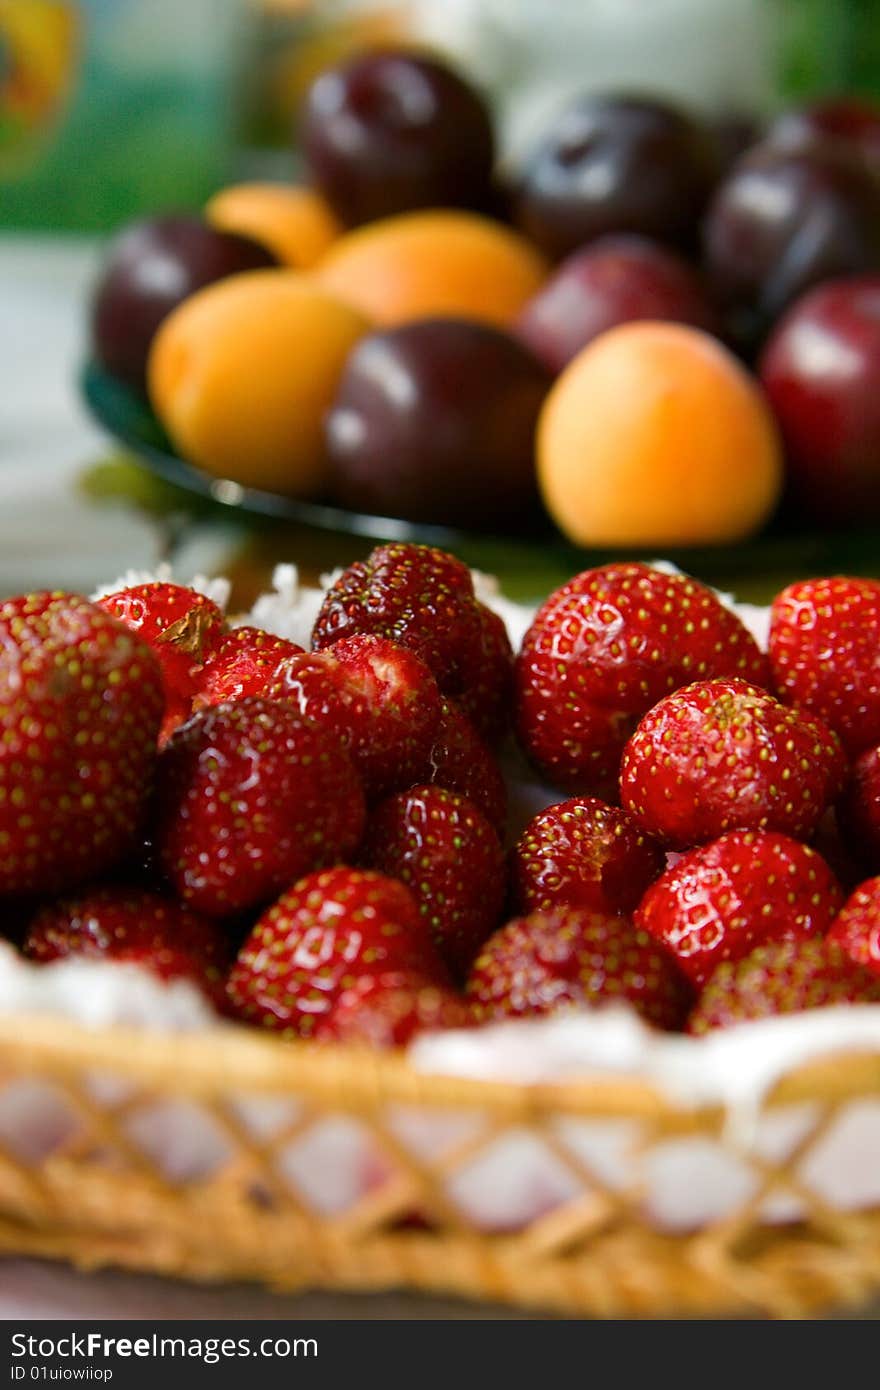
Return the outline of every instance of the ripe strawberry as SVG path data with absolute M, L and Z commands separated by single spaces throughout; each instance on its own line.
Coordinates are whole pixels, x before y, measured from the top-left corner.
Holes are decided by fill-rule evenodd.
M 874 746 L 864 751 L 853 763 L 846 787 L 836 809 L 837 818 L 843 840 L 852 853 L 871 871 L 880 870 L 880 746 Z
M 344 638 L 320 654 L 334 659 L 357 696 L 358 718 L 352 729 L 351 753 L 371 799 L 411 785 L 422 774 L 437 734 L 441 715 L 441 699 L 435 678 L 427 666 L 414 652 L 385 638 L 369 634 Z
M 180 978 L 192 980 L 218 1005 L 225 999 L 224 979 L 229 957 L 228 943 L 216 924 L 153 892 L 107 886 L 47 905 L 34 917 L 24 938 L 23 952 L 41 964 L 76 955 L 123 961 L 143 966 L 165 980 Z
M 665 866 L 665 855 L 626 812 L 593 798 L 572 798 L 539 812 L 526 827 L 511 855 L 511 893 L 516 910 L 525 913 L 548 910 L 554 907 L 573 907 L 612 914 L 630 912 L 637 906 L 650 884 L 660 875 Z
M 163 868 L 179 897 L 208 916 L 225 916 L 262 904 L 313 868 L 348 857 L 361 839 L 365 813 L 362 787 L 347 753 L 332 734 L 304 719 L 286 703 L 248 697 L 198 714 L 174 736 L 160 757 L 156 839 Z
M 513 672 L 513 652 L 505 624 L 499 615 L 479 601 L 476 605 L 480 633 L 479 642 L 469 654 L 466 667 L 457 691 L 444 687 L 444 693 L 454 695 L 461 708 L 483 737 L 497 744 L 507 729 L 509 723 Z
M 198 685 L 198 670 L 220 641 L 224 632 L 224 618 L 220 609 L 212 600 L 190 588 L 162 581 L 155 581 L 117 591 L 98 599 L 98 605 L 133 631 L 153 649 L 161 669 L 165 693 L 166 708 L 161 737 L 163 744 L 177 727 L 189 717 Z
M 545 1014 L 567 1006 L 585 1006 L 625 1000 L 629 1002 L 646 1021 L 665 1030 L 681 1027 L 691 998 L 689 988 L 669 955 L 624 916 L 575 908 L 558 907 L 510 921 L 490 938 L 472 966 L 465 990 L 479 1018 L 488 1019 Z
M 323 651 L 306 653 L 294 644 L 248 627 L 232 631 L 203 669 L 196 709 L 249 695 L 284 700 L 294 705 L 300 714 L 334 733 L 349 751 L 371 800 L 414 782 L 423 770 L 440 720 L 440 698 L 435 679 L 425 664 L 412 652 L 384 638 L 368 635 L 346 638 Z
M 155 768 L 157 736 L 163 709 L 161 674 L 149 647 L 99 608 L 79 597 L 60 593 L 37 593 L 0 602 L 0 894 L 65 891 L 119 861 L 134 846 Z
M 616 563 L 581 573 L 548 597 L 526 635 L 515 669 L 515 720 L 520 741 L 535 765 L 556 785 L 576 791 L 604 790 L 616 781 L 622 749 L 641 716 L 661 698 L 691 681 L 731 675 L 766 685 L 768 670 L 766 660 L 740 619 L 724 607 L 711 590 L 684 576 L 664 574 L 639 563 Z
M 501 835 L 507 822 L 507 790 L 503 776 L 493 753 L 454 700 L 446 699 L 442 702 L 440 720 L 426 768 L 422 767 L 419 780 L 460 793 L 476 805 Z
M 353 986 L 342 993 L 330 1012 L 318 1025 L 315 1035 L 318 1040 L 363 1044 L 384 1048 L 405 1046 L 417 1033 L 471 1027 L 477 1022 L 468 1003 L 454 991 L 412 972 L 391 972 L 362 976 Z
M 736 829 L 772 829 L 803 839 L 812 834 L 827 807 L 840 792 L 845 777 L 845 758 L 837 736 L 811 717 L 786 708 L 765 691 L 738 679 L 717 679 L 691 684 L 664 698 L 645 715 L 624 749 L 621 767 L 621 802 L 643 827 L 672 849 L 684 849 Z
M 688 1021 L 688 1032 L 698 1034 L 744 1022 L 834 1005 L 880 1003 L 880 980 L 868 970 L 857 964 L 831 939 L 778 940 L 760 946 L 742 959 L 722 963 L 708 981 Z
M 476 600 L 469 570 L 460 561 L 442 551 L 426 546 L 399 543 L 379 546 L 365 560 L 349 566 L 328 591 L 313 631 L 313 645 L 321 650 L 346 637 L 368 632 L 395 641 L 415 652 L 433 672 L 442 693 L 457 698 L 483 734 L 498 738 L 505 724 L 512 655 L 503 623 Z
M 228 978 L 227 993 L 233 1012 L 242 1019 L 294 1036 L 309 1037 L 347 989 L 354 988 L 362 976 L 403 971 L 399 984 L 413 975 L 445 985 L 446 975 L 412 895 L 402 884 L 368 871 L 339 867 L 307 875 L 287 891 L 261 916 L 241 948 Z
M 288 658 L 302 653 L 303 649 L 296 644 L 251 626 L 243 626 L 226 632 L 194 676 L 196 691 L 193 703 L 193 712 L 248 696 L 265 696 L 280 666 Z
M 820 935 L 829 929 L 843 899 L 842 891 L 828 866 L 814 850 L 776 832 L 736 831 L 681 856 L 646 893 L 635 915 L 635 922 L 675 955 L 684 971 L 698 985 L 702 985 L 723 960 L 738 960 L 766 941 L 791 940 Z
M 436 786 L 419 786 L 385 799 L 371 814 L 362 851 L 363 862 L 408 885 L 444 959 L 455 974 L 463 973 L 500 918 L 505 892 L 504 857 L 497 834 L 476 806 L 463 796 Z
M 783 590 L 772 604 L 769 649 L 775 683 L 783 700 L 815 715 L 837 732 L 851 756 L 880 742 L 880 581 L 839 577 L 801 581 Z
M 880 976 L 880 877 L 875 877 L 860 884 L 846 902 L 829 932 L 828 940 L 837 943 L 855 963 L 872 971 L 876 976 Z

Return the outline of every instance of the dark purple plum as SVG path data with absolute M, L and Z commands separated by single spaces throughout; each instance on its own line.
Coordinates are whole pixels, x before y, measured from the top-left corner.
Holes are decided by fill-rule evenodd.
M 648 239 L 630 235 L 604 237 L 566 258 L 524 309 L 516 326 L 517 337 L 554 373 L 559 373 L 582 348 L 607 329 L 632 320 L 661 320 L 685 323 L 711 332 L 718 330 L 717 316 L 694 269 L 679 255 Z
M 351 353 L 327 422 L 327 440 L 334 497 L 349 508 L 413 520 L 488 529 L 519 525 L 540 514 L 534 467 L 534 435 L 538 413 L 551 382 L 548 373 L 522 345 L 500 330 L 471 321 L 428 318 L 364 337 Z
M 449 206 L 486 210 L 491 205 L 494 140 L 490 116 L 481 95 L 443 62 L 400 49 L 364 54 L 321 74 L 308 92 L 300 135 L 309 174 L 341 220 L 349 226 L 420 208 Z
M 767 140 L 775 144 L 796 145 L 821 139 L 831 139 L 840 141 L 861 154 L 876 173 L 880 174 L 880 103 L 859 97 L 841 97 L 822 100 L 783 112 L 772 124 L 767 133 Z
M 146 391 L 146 369 L 151 343 L 160 324 L 174 308 L 200 288 L 229 276 L 278 264 L 270 252 L 247 237 L 213 229 L 197 216 L 173 215 L 132 223 L 111 242 L 93 295 L 91 307 L 91 337 L 93 356 L 107 371 L 145 395 Z
M 588 242 L 608 233 L 632 232 L 677 245 L 690 246 L 716 174 L 716 153 L 712 138 L 700 124 L 675 107 L 660 100 L 620 96 L 596 96 L 580 99 L 565 110 L 526 164 L 517 199 L 516 218 L 522 231 L 552 258 L 561 258 Z
M 780 425 L 787 452 L 790 492 L 803 511 L 826 522 L 880 521 L 880 274 L 828 282 L 808 292 L 791 307 L 770 337 L 760 363 L 760 376 Z
M 719 177 L 725 175 L 739 158 L 762 139 L 762 128 L 758 121 L 751 115 L 738 111 L 728 111 L 716 116 L 708 122 L 708 128 L 715 145 Z
M 706 265 L 712 288 L 726 314 L 731 335 L 744 347 L 755 346 L 792 301 L 813 285 L 830 278 L 880 269 L 880 183 L 872 177 L 864 161 L 837 142 L 825 141 L 789 147 L 763 143 L 741 159 L 719 187 L 708 212 L 704 228 Z

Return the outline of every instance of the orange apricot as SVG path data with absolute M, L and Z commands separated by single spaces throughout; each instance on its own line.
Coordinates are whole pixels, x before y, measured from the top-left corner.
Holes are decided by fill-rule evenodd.
M 322 196 L 310 188 L 267 183 L 244 183 L 221 189 L 205 206 L 205 218 L 216 229 L 248 236 L 270 250 L 281 263 L 299 269 L 310 269 L 318 262 L 341 233 L 342 228 Z
M 601 335 L 575 357 L 549 392 L 539 420 L 537 439 L 538 478 L 546 506 L 561 530 L 577 544 L 594 547 L 636 547 L 708 545 L 739 541 L 754 533 L 772 513 L 782 488 L 782 459 L 776 425 L 757 383 L 721 343 L 702 331 L 681 325 L 648 321 L 625 324 Z
M 548 268 L 541 255 L 520 235 L 482 216 L 451 210 L 432 210 L 389 217 L 355 230 L 338 239 L 316 270 L 324 286 L 385 328 L 428 316 L 463 316 L 503 327 L 510 325 L 547 276 Z
M 180 455 L 212 475 L 253 487 L 306 498 L 322 487 L 326 473 L 323 424 L 347 356 L 369 325 L 354 309 L 336 300 L 308 276 L 288 269 L 269 269 L 245 273 L 210 286 L 187 299 L 165 320 L 153 342 L 148 367 L 150 397 L 157 414 Z

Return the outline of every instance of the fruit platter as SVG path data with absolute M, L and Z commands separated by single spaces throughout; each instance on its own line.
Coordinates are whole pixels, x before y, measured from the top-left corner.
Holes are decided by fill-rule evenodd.
M 293 550 L 254 602 L 240 602 L 233 578 L 131 571 L 88 594 L 40 591 L 0 600 L 0 1250 L 207 1281 L 248 1279 L 279 1289 L 422 1289 L 570 1316 L 818 1316 L 880 1295 L 880 578 L 802 573 L 754 607 L 701 581 L 687 557 L 744 555 L 774 536 L 874 534 L 880 507 L 880 108 L 851 98 L 799 107 L 758 130 L 722 127 L 651 96 L 594 95 L 570 105 L 515 174 L 498 161 L 490 113 L 472 84 L 437 57 L 396 48 L 337 63 L 309 88 L 302 125 L 304 182 L 224 187 L 200 213 L 163 214 L 126 228 L 110 245 L 92 295 L 83 393 L 95 416 L 151 470 L 221 504 L 380 541 L 353 561 L 305 583 Z M 571 576 L 524 605 L 462 558 L 473 535 L 567 553 Z
M 877 378 L 880 367 L 880 107 L 855 99 L 818 102 L 759 126 L 709 121 L 660 98 L 610 92 L 568 105 L 515 170 L 501 159 L 489 108 L 472 83 L 439 58 L 394 48 L 365 54 L 326 70 L 309 88 L 300 125 L 301 183 L 238 183 L 222 189 L 197 213 L 163 214 L 123 229 L 109 247 L 92 296 L 90 347 L 83 394 L 99 421 L 152 470 L 225 505 L 381 539 L 410 538 L 442 544 L 480 533 L 595 552 L 661 554 L 706 547 L 727 554 L 756 538 L 873 528 L 879 523 Z

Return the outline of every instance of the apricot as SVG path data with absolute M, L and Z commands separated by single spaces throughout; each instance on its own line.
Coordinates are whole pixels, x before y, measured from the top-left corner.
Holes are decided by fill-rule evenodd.
M 538 478 L 545 504 L 560 529 L 573 541 L 589 547 L 646 547 L 708 545 L 739 541 L 754 533 L 770 516 L 782 488 L 782 458 L 776 427 L 759 387 L 727 349 L 702 330 L 675 324 L 643 321 L 619 326 L 601 335 L 577 355 L 555 383 L 541 412 L 537 435 Z
M 264 246 L 283 264 L 299 269 L 309 269 L 317 263 L 341 233 L 341 226 L 320 194 L 308 188 L 267 183 L 244 183 L 220 190 L 205 206 L 205 218 L 215 229 L 245 235 Z
M 326 479 L 323 423 L 349 352 L 369 326 L 359 313 L 336 299 L 306 275 L 285 268 L 244 273 L 206 288 L 185 301 L 164 322 L 153 343 L 148 366 L 149 392 L 155 411 L 181 456 L 213 475 L 254 487 L 300 497 L 316 494 Z
M 545 279 L 549 269 L 540 254 L 518 234 L 480 215 L 449 210 L 433 210 L 388 217 L 346 234 L 335 243 L 316 270 L 324 286 L 386 328 L 419 318 L 437 316 L 462 316 L 502 327 L 509 326 Z

